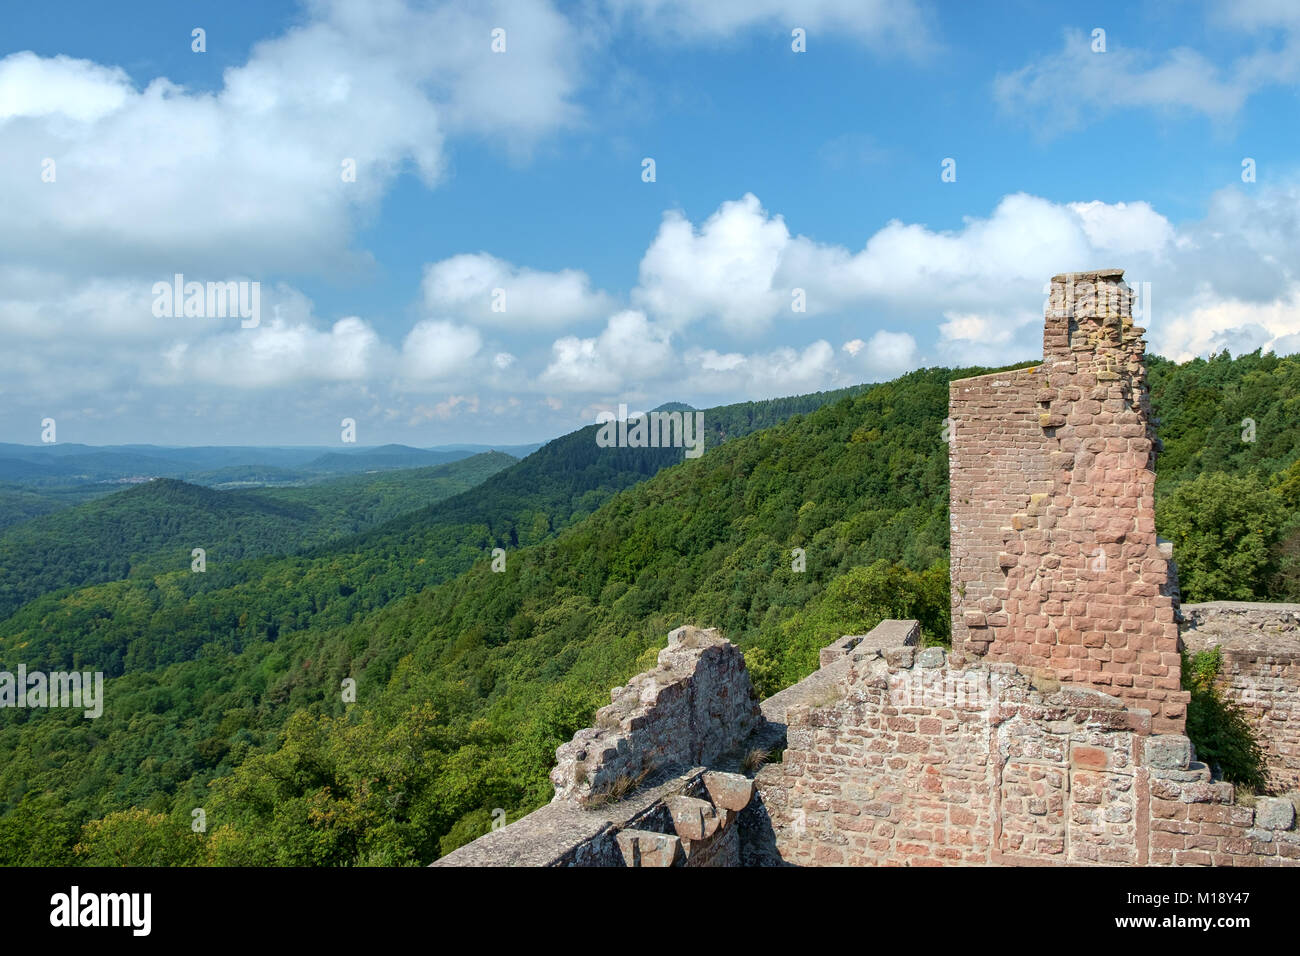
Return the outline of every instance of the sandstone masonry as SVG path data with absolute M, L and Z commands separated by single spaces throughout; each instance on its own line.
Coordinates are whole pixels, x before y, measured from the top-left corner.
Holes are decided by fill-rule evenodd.
M 1042 366 L 956 381 L 951 384 L 951 548 L 953 649 L 1075 683 L 1086 683 L 1151 710 L 1155 730 L 1181 732 L 1188 694 L 1180 689 L 1176 589 L 1166 550 L 1157 543 L 1154 520 L 1155 437 L 1150 418 L 1141 328 L 1132 325 L 1131 293 L 1117 269 L 1054 276 L 1046 316 Z
M 756 779 L 761 805 L 747 814 L 756 832 L 747 835 L 744 861 L 755 864 L 836 865 L 1300 865 L 1300 839 L 1290 798 L 1261 798 L 1254 808 L 1236 805 L 1232 785 L 1213 781 L 1209 768 L 1197 761 L 1185 735 L 1151 735 L 1152 716 L 1092 687 L 1031 680 L 1010 662 L 952 661 L 939 647 L 920 651 L 902 645 L 845 657 L 833 689 L 818 702 L 796 704 L 785 709 L 787 747 L 780 763 L 763 768 Z
M 597 727 L 580 731 L 557 751 L 557 764 L 551 775 L 556 792 L 551 804 L 444 857 L 434 865 L 480 865 L 686 867 L 739 866 L 740 837 L 735 821 L 754 793 L 753 779 L 730 770 L 740 768 L 744 747 L 764 723 L 740 650 L 713 631 L 686 626 L 671 632 L 656 669 L 639 675 L 611 692 L 611 704 L 597 712 Z
M 763 720 L 740 650 L 713 631 L 686 626 L 669 633 L 668 646 L 660 652 L 658 669 L 634 677 L 626 686 L 612 690 L 612 703 L 596 713 L 597 727 L 577 732 L 573 740 L 557 749 L 557 765 L 551 774 L 556 801 L 572 800 L 582 806 L 628 788 L 664 771 L 717 763 L 722 756 L 743 744 Z
M 1300 865 L 1297 791 L 1239 804 L 1233 785 L 1215 780 L 1183 733 L 1188 693 L 1181 689 L 1178 590 L 1169 547 L 1154 536 L 1154 450 L 1140 329 L 1132 325 L 1130 293 L 1117 269 L 1055 276 L 1048 306 L 1042 366 L 953 382 L 950 393 L 953 651 L 921 646 L 917 621 L 884 621 L 867 635 L 847 635 L 822 649 L 818 672 L 758 704 L 739 650 L 712 630 L 673 630 L 655 668 L 614 691 L 592 727 L 558 749 L 551 804 L 446 856 L 437 865 L 654 866 L 817 865 Z M 1190 648 L 1222 647 L 1221 690 L 1249 713 L 1268 755 L 1274 791 L 1295 790 L 1300 769 L 1300 606 L 1219 604 L 1184 607 Z M 746 752 L 780 750 L 780 759 L 751 777 Z

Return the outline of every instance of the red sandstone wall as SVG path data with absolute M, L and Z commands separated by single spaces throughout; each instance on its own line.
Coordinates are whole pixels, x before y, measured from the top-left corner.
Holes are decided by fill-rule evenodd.
M 1154 522 L 1154 451 L 1140 329 L 1131 324 L 1131 295 L 1118 270 L 1054 276 L 1045 327 L 1043 364 L 1035 369 L 955 381 L 951 386 L 952 445 L 950 450 L 954 648 L 1050 674 L 1063 681 L 1091 684 L 1152 711 L 1156 731 L 1182 732 L 1187 694 L 1180 689 L 1178 635 L 1168 562 L 1157 549 Z
M 804 865 L 976 865 L 993 864 L 1300 865 L 1300 835 L 1286 799 L 1261 800 L 1259 809 L 1235 805 L 1232 785 L 1211 782 L 1208 767 L 1191 761 L 1191 743 L 1183 735 L 1151 735 L 1149 714 L 1124 708 L 1118 698 L 1085 688 L 1036 689 L 1009 663 L 965 668 L 948 667 L 936 647 L 920 653 L 904 647 L 879 659 L 852 662 L 834 700 L 792 706 L 787 713 L 787 746 L 781 763 L 764 767 L 755 781 L 774 836 L 774 856 L 788 863 Z

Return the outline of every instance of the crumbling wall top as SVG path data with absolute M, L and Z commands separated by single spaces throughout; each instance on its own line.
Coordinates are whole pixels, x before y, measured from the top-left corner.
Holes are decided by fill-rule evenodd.
M 611 692 L 611 703 L 597 712 L 595 727 L 582 730 L 557 750 L 557 764 L 550 776 L 556 790 L 554 799 L 587 805 L 662 774 L 693 766 L 711 766 L 744 743 L 763 720 L 741 651 L 714 630 L 685 626 L 670 632 L 667 646 L 658 655 L 658 668 L 638 675 Z

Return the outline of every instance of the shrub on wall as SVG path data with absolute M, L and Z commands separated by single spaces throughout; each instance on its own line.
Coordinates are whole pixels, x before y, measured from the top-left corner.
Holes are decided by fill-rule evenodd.
M 1194 746 L 1199 759 L 1218 771 L 1226 781 L 1261 792 L 1267 788 L 1267 775 L 1263 752 L 1242 709 L 1222 697 L 1215 685 L 1222 666 L 1221 648 L 1215 648 L 1194 654 L 1184 651 L 1182 659 L 1182 684 L 1191 694 L 1187 712 L 1186 731 Z

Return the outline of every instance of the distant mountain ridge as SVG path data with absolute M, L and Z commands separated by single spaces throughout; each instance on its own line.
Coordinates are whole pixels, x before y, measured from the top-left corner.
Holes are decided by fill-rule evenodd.
M 401 477 L 387 483 L 383 475 L 336 478 L 308 488 L 225 491 L 162 477 L 66 510 L 38 517 L 0 533 L 0 619 L 39 595 L 71 585 L 80 586 L 128 578 L 143 571 L 162 573 L 188 568 L 192 548 L 202 547 L 213 562 L 228 563 L 261 555 L 289 553 L 331 538 L 356 533 L 401 513 L 463 491 L 517 460 L 502 453 L 482 453 L 430 468 L 392 473 Z

